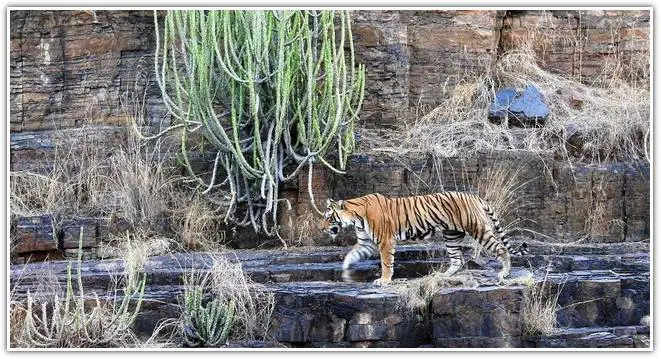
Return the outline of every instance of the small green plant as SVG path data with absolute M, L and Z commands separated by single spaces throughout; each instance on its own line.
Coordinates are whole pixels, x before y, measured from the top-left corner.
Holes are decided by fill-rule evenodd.
M 186 288 L 184 296 L 184 317 L 182 323 L 183 327 L 182 329 L 184 342 L 187 347 L 196 347 L 201 345 L 207 347 L 215 347 L 226 344 L 231 334 L 235 321 L 235 304 L 233 300 L 225 303 L 215 297 L 205 302 L 205 293 L 203 287 L 199 286 L 195 286 L 191 288 Z
M 96 293 L 86 294 L 82 280 L 82 248 L 83 228 L 80 232 L 76 274 L 72 274 L 72 263 L 67 264 L 66 289 L 62 298 L 56 291 L 52 297 L 28 291 L 24 301 L 12 297 L 11 312 L 12 323 L 11 332 L 12 346 L 30 348 L 69 348 L 92 347 L 118 347 L 134 346 L 140 343 L 131 328 L 140 310 L 143 299 L 146 280 L 144 273 L 142 279 L 131 288 L 127 287 L 111 291 L 103 298 Z
M 266 338 L 274 305 L 274 296 L 272 292 L 266 291 L 259 285 L 252 282 L 242 269 L 240 263 L 231 261 L 221 256 L 212 256 L 213 266 L 207 269 L 194 269 L 183 277 L 185 287 L 181 307 L 181 316 L 173 323 L 167 325 L 178 325 L 178 332 L 185 344 L 192 347 L 201 346 L 213 347 L 225 344 L 229 340 L 250 340 Z

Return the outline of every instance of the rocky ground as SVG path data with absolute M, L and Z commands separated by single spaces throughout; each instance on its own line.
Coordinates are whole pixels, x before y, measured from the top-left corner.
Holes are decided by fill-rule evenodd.
M 395 279 L 393 285 L 383 288 L 373 286 L 371 281 L 379 275 L 379 262 L 375 260 L 364 261 L 356 267 L 352 283 L 341 282 L 341 261 L 348 247 L 326 247 L 286 250 L 237 250 L 223 253 L 228 259 L 240 261 L 245 272 L 256 282 L 264 284 L 264 289 L 275 293 L 276 303 L 271 326 L 272 342 L 233 342 L 232 346 L 266 347 L 273 346 L 300 347 L 456 347 L 597 348 L 649 348 L 649 323 L 641 320 L 650 313 L 649 244 L 640 242 L 602 245 L 555 245 L 531 243 L 531 254 L 513 259 L 513 273 L 503 286 L 496 283 L 497 261 L 488 259 L 469 262 L 467 270 L 462 273 L 472 279 L 470 283 L 450 281 L 434 295 L 426 308 L 411 311 L 401 300 L 401 289 L 416 278 L 448 265 L 444 245 L 433 243 L 400 246 L 396 256 Z M 182 275 L 192 268 L 209 269 L 213 261 L 208 253 L 178 253 L 165 256 L 151 257 L 145 265 L 147 276 L 146 301 L 134 327 L 139 334 L 149 335 L 159 320 L 178 316 L 179 294 L 183 291 Z M 559 290 L 557 319 L 559 328 L 551 335 L 524 335 L 522 313 L 530 276 L 537 284 L 546 279 L 549 291 Z M 11 266 L 11 284 L 18 297 L 37 284 L 44 273 L 53 273 L 62 284 L 65 280 L 67 260 Z M 110 286 L 113 275 L 121 274 L 125 268 L 122 260 L 84 260 L 82 264 L 82 279 L 87 292 L 96 290 L 104 292 Z

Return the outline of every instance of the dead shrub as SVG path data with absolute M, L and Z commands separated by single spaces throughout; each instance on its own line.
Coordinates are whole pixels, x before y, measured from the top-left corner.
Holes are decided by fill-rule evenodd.
M 503 151 L 521 149 L 536 152 L 549 152 L 569 160 L 596 163 L 611 161 L 636 161 L 649 159 L 650 104 L 649 50 L 625 55 L 619 51 L 606 56 L 601 73 L 591 83 L 586 83 L 578 76 L 554 72 L 544 68 L 540 59 L 548 47 L 562 42 L 555 38 L 554 27 L 547 24 L 543 29 L 532 29 L 523 39 L 518 47 L 505 53 L 492 65 L 485 65 L 483 69 L 461 75 L 462 80 L 449 91 L 440 95 L 441 103 L 423 116 L 417 116 L 413 123 L 405 123 L 393 130 L 358 129 L 362 138 L 358 149 L 366 153 L 385 154 L 402 157 L 424 154 L 431 154 L 441 157 L 468 157 L 483 151 Z M 538 89 L 549 107 L 550 115 L 543 126 L 525 129 L 510 127 L 508 121 L 493 123 L 488 120 L 488 110 L 499 88 L 510 87 L 520 90 L 531 85 Z M 563 40 L 569 46 L 575 46 L 580 39 L 569 37 Z M 613 28 L 613 34 L 622 34 L 621 28 Z
M 289 225 L 293 232 L 289 239 L 284 239 L 288 246 L 296 247 L 309 246 L 315 246 L 315 238 L 318 237 L 320 232 L 318 228 L 320 219 L 318 215 L 312 211 L 307 211 L 303 214 L 297 216 L 295 221 L 290 220 Z
M 444 275 L 440 271 L 436 271 L 428 275 L 422 277 L 409 280 L 403 283 L 393 283 L 392 287 L 398 295 L 399 305 L 411 311 L 415 311 L 426 312 L 433 297 L 441 288 L 458 287 L 476 288 L 480 284 L 473 275 L 467 272 L 457 274 L 449 277 Z
M 174 213 L 172 217 L 173 230 L 184 249 L 207 251 L 217 251 L 222 249 L 226 239 L 225 227 L 223 227 L 224 219 L 224 215 L 213 209 L 213 205 L 202 197 L 197 196 L 191 201 L 187 198 L 178 198 L 179 203 L 175 207 L 180 214 Z
M 554 291 L 548 281 L 548 270 L 544 278 L 541 282 L 529 281 L 526 285 L 526 290 L 524 294 L 524 304 L 522 314 L 522 319 L 523 331 L 525 335 L 549 335 L 555 333 L 557 329 L 557 314 L 560 308 L 558 304 L 558 299 L 562 289 L 562 285 L 558 286 Z

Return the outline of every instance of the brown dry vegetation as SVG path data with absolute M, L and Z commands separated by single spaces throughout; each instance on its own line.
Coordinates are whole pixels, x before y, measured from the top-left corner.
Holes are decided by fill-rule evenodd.
M 441 271 L 436 271 L 428 275 L 418 278 L 408 280 L 403 283 L 394 282 L 392 287 L 398 295 L 399 305 L 411 311 L 426 311 L 434 295 L 442 288 L 459 287 L 476 288 L 480 284 L 476 278 L 468 272 L 462 272 L 450 277 L 443 275 Z
M 177 207 L 183 209 L 182 213 L 174 218 L 171 225 L 173 232 L 178 234 L 180 242 L 184 249 L 208 251 L 212 251 L 221 250 L 226 239 L 226 233 L 223 224 L 225 215 L 214 209 L 213 205 L 200 196 L 196 196 L 192 201 L 187 198 L 179 198 L 187 203 L 177 204 Z
M 10 172 L 10 210 L 12 216 L 26 216 L 53 214 L 56 218 L 107 217 L 109 223 L 120 220 L 129 224 L 133 237 L 142 239 L 170 237 L 175 241 L 172 248 L 212 250 L 220 248 L 225 239 L 225 234 L 221 227 L 222 218 L 217 215 L 213 205 L 204 199 L 190 200 L 189 188 L 177 173 L 178 169 L 172 158 L 159 142 L 153 143 L 141 142 L 127 129 L 127 139 L 124 145 L 116 149 L 109 155 L 103 153 L 93 137 L 88 135 L 92 133 L 92 128 L 82 127 L 66 141 L 60 139 L 68 136 L 56 135 L 56 148 L 51 168 L 40 172 Z M 120 243 L 126 238 L 123 234 L 111 239 L 111 243 Z
M 261 285 L 252 281 L 243 271 L 239 262 L 232 261 L 222 256 L 210 255 L 213 263 L 212 267 L 204 270 L 192 269 L 184 275 L 184 292 L 180 299 L 180 316 L 160 322 L 151 337 L 144 343 L 142 347 L 165 347 L 178 346 L 183 342 L 190 346 L 223 346 L 226 342 L 211 341 L 208 334 L 212 332 L 218 333 L 224 323 L 222 319 L 229 317 L 228 313 L 218 316 L 211 307 L 223 308 L 232 307 L 232 325 L 226 338 L 230 340 L 268 340 L 268 332 L 275 301 L 274 294 L 263 289 Z M 197 308 L 190 305 L 197 302 Z M 200 296 L 205 299 L 200 303 Z
M 319 227 L 320 218 L 314 211 L 308 211 L 303 214 L 296 217 L 295 220 L 289 222 L 288 227 L 292 229 L 291 235 L 283 237 L 288 246 L 299 247 L 311 246 L 315 245 L 315 238 L 318 237 L 320 232 Z
M 526 291 L 524 297 L 524 306 L 522 312 L 522 317 L 523 331 L 525 335 L 537 335 L 541 334 L 548 335 L 553 334 L 557 329 L 557 314 L 560 307 L 558 304 L 558 298 L 561 292 L 562 286 L 557 287 L 555 291 L 552 290 L 546 276 L 541 282 L 537 282 L 532 281 L 526 285 Z
M 66 133 L 54 139 L 55 144 L 54 159 L 51 168 L 39 173 L 18 171 L 10 173 L 10 209 L 12 214 L 27 216 L 45 213 L 54 213 L 65 215 L 102 214 L 110 209 L 106 204 L 109 191 L 109 184 L 107 175 L 109 166 L 105 163 L 96 141 L 92 136 L 87 136 L 92 130 L 82 127 L 75 136 L 77 140 L 68 143 L 64 140 Z
M 633 53 L 626 57 L 618 52 L 606 55 L 601 73 L 592 81 L 586 84 L 579 75 L 561 74 L 545 69 L 539 55 L 551 44 L 566 41 L 570 46 L 576 39 L 555 39 L 558 35 L 552 32 L 539 30 L 529 32 L 517 48 L 505 53 L 493 64 L 484 65 L 482 70 L 464 74 L 461 81 L 447 93 L 438 95 L 444 100 L 430 112 L 417 110 L 413 123 L 403 123 L 400 128 L 389 130 L 360 129 L 363 140 L 358 149 L 364 152 L 397 156 L 432 154 L 440 157 L 471 156 L 480 151 L 524 149 L 535 152 L 551 152 L 564 159 L 591 163 L 615 160 L 632 161 L 649 159 L 650 113 L 650 87 L 649 50 Z M 510 127 L 508 121 L 499 124 L 490 122 L 487 118 L 488 110 L 498 89 L 506 87 L 513 87 L 520 90 L 531 84 L 542 93 L 551 113 L 544 126 L 527 129 Z

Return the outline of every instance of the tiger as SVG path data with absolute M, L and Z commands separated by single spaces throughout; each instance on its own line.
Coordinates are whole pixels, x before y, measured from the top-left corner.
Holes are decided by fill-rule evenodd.
M 335 238 L 342 228 L 355 227 L 357 242 L 345 257 L 342 266 L 344 280 L 348 280 L 350 267 L 360 260 L 380 255 L 381 267 L 381 277 L 373 281 L 376 286 L 388 286 L 392 280 L 396 242 L 406 240 L 429 239 L 439 230 L 442 234 L 450 260 L 450 266 L 443 274 L 450 277 L 462 268 L 464 264 L 461 246 L 470 246 L 464 235 L 469 234 L 489 253 L 497 258 L 503 267 L 498 274 L 499 284 L 511 273 L 510 254 L 517 255 L 528 254 L 526 242 L 515 248 L 503 235 L 503 230 L 497 217 L 490 205 L 478 195 L 464 192 L 447 191 L 433 194 L 406 197 L 392 198 L 376 193 L 356 198 L 336 201 L 328 199 L 326 209 L 323 214 L 322 231 Z

